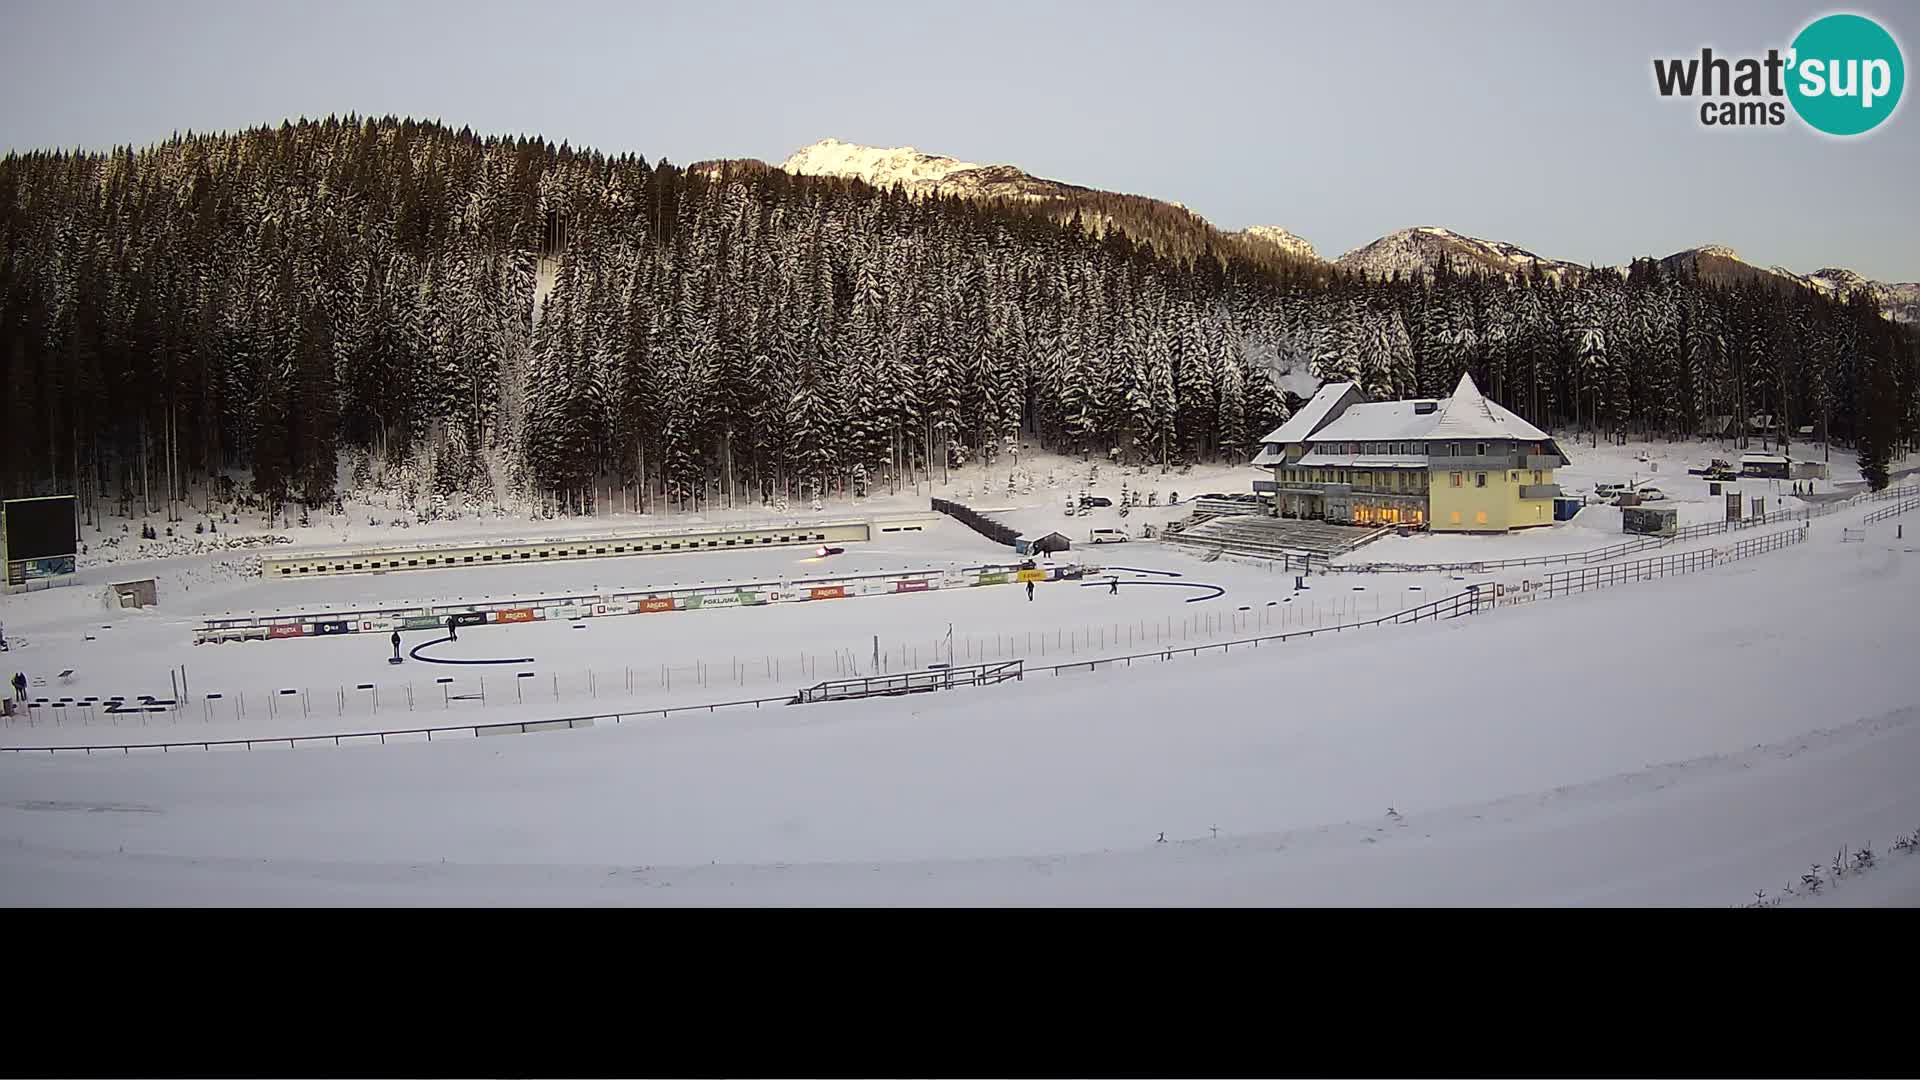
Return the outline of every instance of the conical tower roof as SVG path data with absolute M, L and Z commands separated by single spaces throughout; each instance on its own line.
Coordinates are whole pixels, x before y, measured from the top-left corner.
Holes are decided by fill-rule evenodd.
M 1506 409 L 1486 399 L 1472 379 L 1470 373 L 1463 372 L 1458 384 L 1442 408 L 1440 417 L 1431 432 L 1430 438 L 1493 438 L 1527 440 L 1539 440 L 1549 438 L 1546 434 Z

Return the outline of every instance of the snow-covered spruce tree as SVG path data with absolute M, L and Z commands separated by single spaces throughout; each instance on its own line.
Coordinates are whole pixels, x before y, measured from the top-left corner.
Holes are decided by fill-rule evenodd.
M 1228 460 L 1247 457 L 1254 448 L 1254 441 L 1267 432 L 1250 433 L 1248 424 L 1244 367 L 1231 351 L 1215 347 L 1212 351 L 1218 372 L 1217 383 L 1218 388 L 1217 405 L 1218 424 L 1217 451 Z
M 1175 422 L 1179 460 L 1189 462 L 1211 459 L 1218 436 L 1218 397 L 1215 385 L 1217 370 L 1209 355 L 1201 332 L 1201 324 L 1190 295 L 1181 295 L 1171 314 Z
M 335 494 L 338 471 L 337 397 L 334 380 L 333 342 L 325 309 L 317 303 L 308 306 L 300 315 L 299 334 L 291 361 L 295 382 L 293 397 L 292 454 L 295 464 L 293 480 L 304 505 L 311 508 L 331 502 Z

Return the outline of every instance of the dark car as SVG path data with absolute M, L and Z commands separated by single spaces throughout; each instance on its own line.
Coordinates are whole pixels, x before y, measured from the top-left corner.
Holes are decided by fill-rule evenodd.
M 1080 500 L 1080 504 L 1083 508 L 1088 507 L 1110 507 L 1114 504 L 1111 499 L 1105 497 L 1093 496 L 1085 496 Z

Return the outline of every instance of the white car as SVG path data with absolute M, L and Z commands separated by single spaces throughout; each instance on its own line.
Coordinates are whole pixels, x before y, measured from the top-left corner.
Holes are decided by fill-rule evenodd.
M 1669 498 L 1660 488 L 1647 486 L 1637 489 L 1634 493 L 1644 502 L 1661 501 Z
M 1088 535 L 1089 544 L 1118 543 L 1126 542 L 1130 539 L 1125 531 L 1114 528 L 1097 528 L 1090 531 Z

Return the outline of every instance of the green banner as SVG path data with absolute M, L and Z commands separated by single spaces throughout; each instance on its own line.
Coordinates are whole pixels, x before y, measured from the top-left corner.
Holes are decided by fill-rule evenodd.
M 440 628 L 444 626 L 444 620 L 434 616 L 408 616 L 401 621 L 400 628 L 408 630 Z
M 997 574 L 984 574 L 979 576 L 976 583 L 978 585 L 992 585 L 1003 584 L 1008 581 L 1008 575 L 1004 573 Z

